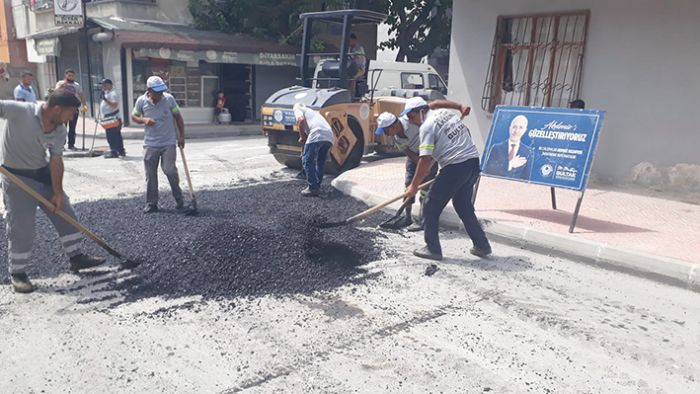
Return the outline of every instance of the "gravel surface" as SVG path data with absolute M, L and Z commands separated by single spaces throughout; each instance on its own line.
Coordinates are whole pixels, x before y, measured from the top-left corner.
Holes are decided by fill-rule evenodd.
M 319 231 L 308 224 L 323 215 L 336 222 L 365 208 L 333 191 L 320 200 L 305 200 L 297 194 L 304 184 L 291 180 L 296 172 L 282 169 L 268 153 L 263 137 L 190 143 L 188 155 L 197 191 L 201 216 L 188 217 L 172 212 L 174 203 L 166 191 L 161 195 L 164 212 L 143 216 L 143 174 L 139 143 L 127 141 L 130 158 L 116 161 L 99 158 L 67 161 L 66 189 L 75 201 L 81 220 L 128 256 L 144 258 L 146 264 L 133 271 L 116 271 L 117 262 L 110 258 L 110 266 L 77 276 L 68 272 L 56 236 L 41 214 L 33 273 L 40 290 L 28 295 L 14 294 L 8 285 L 0 286 L 0 393 L 7 393 L 430 393 L 700 393 L 700 336 L 699 293 L 493 242 L 494 256 L 485 260 L 471 256 L 464 232 L 442 232 L 444 260 L 436 262 L 419 259 L 410 252 L 422 243 L 422 233 L 377 232 L 375 225 L 387 215 L 374 216 L 365 223 Z M 270 258 L 273 248 L 309 242 L 319 245 L 318 250 L 332 249 L 321 262 L 312 247 L 305 253 L 291 247 L 288 260 Z M 0 276 L 5 278 L 4 245 L 0 245 Z M 256 263 L 246 263 L 238 254 L 242 246 Z M 287 196 L 279 214 L 276 196 Z M 90 251 L 105 255 L 88 240 Z M 239 278 L 228 275 L 235 265 Z M 310 201 L 320 208 L 311 212 Z
M 162 211 L 154 214 L 143 214 L 140 209 L 143 203 L 141 198 L 118 200 L 104 200 L 75 204 L 80 219 L 126 256 L 143 262 L 128 279 L 114 284 L 114 290 L 123 291 L 127 302 L 155 296 L 167 298 L 201 295 L 205 298 L 297 294 L 308 294 L 337 287 L 349 282 L 360 283 L 365 279 L 363 265 L 382 256 L 374 240 L 380 233 L 363 231 L 351 226 L 320 230 L 318 223 L 327 219 L 320 214 L 333 213 L 335 220 L 351 216 L 367 207 L 331 189 L 321 198 L 305 198 L 299 195 L 301 182 L 289 181 L 198 193 L 199 216 L 186 216 L 169 209 L 172 197 L 161 195 Z M 36 241 L 33 256 L 35 263 L 30 270 L 31 277 L 50 277 L 65 271 L 65 262 L 53 227 L 45 219 L 39 221 Z M 6 284 L 6 243 L 0 243 L 0 271 Z M 86 245 L 91 252 L 105 255 L 87 240 Z M 92 275 L 113 270 L 97 269 Z M 380 221 L 384 214 L 378 214 L 374 221 Z

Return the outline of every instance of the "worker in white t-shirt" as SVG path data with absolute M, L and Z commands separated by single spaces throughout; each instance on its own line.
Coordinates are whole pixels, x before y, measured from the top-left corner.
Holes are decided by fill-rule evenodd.
M 333 142 L 333 132 L 330 125 L 326 120 L 319 112 L 307 107 L 304 104 L 298 103 L 293 106 L 294 113 L 300 133 L 300 142 L 305 142 L 302 159 L 303 168 L 307 178 L 308 187 L 300 193 L 305 196 L 318 196 L 320 193 L 320 189 L 324 173 L 324 166 Z

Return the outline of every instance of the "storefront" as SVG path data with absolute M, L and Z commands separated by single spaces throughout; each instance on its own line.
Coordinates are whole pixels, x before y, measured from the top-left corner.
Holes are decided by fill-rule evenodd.
M 218 32 L 201 31 L 181 25 L 135 21 L 114 18 L 88 18 L 91 22 L 100 27 L 100 31 L 92 34 L 100 43 L 102 50 L 103 75 L 114 80 L 116 87 L 125 92 L 123 107 L 130 111 L 136 99 L 145 92 L 147 77 L 157 75 L 164 79 L 181 108 L 187 123 L 213 123 L 213 108 L 217 93 L 222 91 L 226 97 L 226 106 L 236 122 L 255 122 L 258 118 L 259 107 L 268 95 L 278 89 L 295 83 L 297 74 L 296 61 L 296 48 L 243 35 L 229 35 Z

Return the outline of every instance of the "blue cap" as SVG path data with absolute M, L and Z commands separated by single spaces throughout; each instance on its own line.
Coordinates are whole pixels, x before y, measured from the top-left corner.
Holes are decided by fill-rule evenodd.
M 109 84 L 113 84 L 112 80 L 107 78 L 105 78 L 100 81 L 100 84 L 105 84 L 105 83 Z

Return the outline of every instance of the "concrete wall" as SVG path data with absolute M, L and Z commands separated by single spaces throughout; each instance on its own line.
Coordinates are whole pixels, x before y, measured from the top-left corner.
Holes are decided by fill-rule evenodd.
M 88 16 L 105 17 L 116 15 L 124 18 L 146 20 L 150 20 L 188 24 L 192 24 L 192 17 L 188 9 L 188 0 L 159 0 L 155 3 L 124 0 L 118 1 L 112 1 L 106 0 L 95 3 L 89 3 L 87 7 Z
M 497 16 L 587 9 L 591 11 L 588 39 L 583 67 L 581 98 L 586 101 L 588 108 L 607 110 L 593 171 L 599 180 L 618 181 L 631 175 L 632 167 L 641 162 L 650 162 L 657 167 L 668 167 L 678 163 L 700 164 L 697 148 L 700 144 L 700 134 L 694 114 L 700 85 L 698 66 L 700 62 L 700 46 L 697 41 L 700 36 L 700 2 L 696 0 L 670 0 L 662 2 L 655 0 L 561 0 L 554 2 L 547 0 L 463 0 L 454 2 L 450 64 L 450 98 L 472 105 L 473 111 L 467 122 L 481 148 L 487 135 L 491 118 L 481 108 L 480 103 L 495 31 Z

